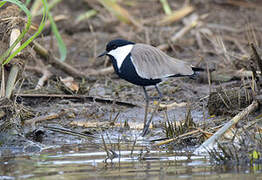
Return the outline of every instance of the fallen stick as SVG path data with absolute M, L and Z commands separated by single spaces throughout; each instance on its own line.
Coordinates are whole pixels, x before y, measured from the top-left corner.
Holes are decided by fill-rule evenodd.
M 186 133 L 178 136 L 174 138 L 163 141 L 159 143 L 155 144 L 155 146 L 159 146 L 167 144 L 175 141 L 181 138 L 191 135 L 195 134 L 199 132 L 202 132 L 198 129 L 190 132 L 188 132 Z
M 217 140 L 229 129 L 240 120 L 244 118 L 247 115 L 253 111 L 258 108 L 259 103 L 255 100 L 249 106 L 239 113 L 228 122 L 221 128 L 212 136 L 208 139 L 199 147 L 194 151 L 194 154 L 197 154 L 205 152 L 213 148 Z
M 61 61 L 57 58 L 40 44 L 34 41 L 32 45 L 33 45 L 34 50 L 42 56 L 48 59 L 49 59 L 49 63 L 58 68 L 62 70 L 75 78 L 81 77 L 85 77 L 87 78 L 90 76 L 94 76 L 105 75 L 113 73 L 114 71 L 112 66 L 97 70 L 95 69 L 89 69 L 84 72 L 79 71 L 79 70 L 67 63 Z
M 74 77 L 85 77 L 85 74 L 72 66 L 71 65 L 61 61 L 57 58 L 51 53 L 47 50 L 41 45 L 38 43 L 34 41 L 31 44 L 36 52 L 40 54 L 42 56 L 49 60 L 49 63 L 58 68 L 62 70 L 70 75 Z
M 178 10 L 173 12 L 169 15 L 166 15 L 163 19 L 159 21 L 160 22 L 156 24 L 158 25 L 165 25 L 173 23 L 180 20 L 189 14 L 193 11 L 194 11 L 194 7 L 190 6 L 185 6 Z
M 42 74 L 42 76 L 38 81 L 37 85 L 36 85 L 35 89 L 39 89 L 44 86 L 44 84 L 52 75 L 53 74 L 49 71 L 48 66 L 47 66 L 39 59 L 35 57 L 34 58 L 35 63 L 36 61 L 36 65 L 34 66 L 30 66 L 26 65 L 25 68 L 25 69 L 35 71 L 41 74 Z
M 105 148 L 101 145 L 97 143 L 90 141 L 94 138 L 98 138 L 100 137 L 96 137 L 92 135 L 76 132 L 68 129 L 55 127 L 47 126 L 42 126 L 46 129 L 51 131 L 60 133 L 70 135 L 77 137 L 84 138 L 82 139 L 86 139 L 90 142 L 87 143 L 90 145 L 96 146 L 99 149 L 103 149 Z M 110 152 L 113 152 L 111 149 Z
M 61 133 L 66 134 L 72 135 L 73 136 L 77 136 L 81 138 L 89 139 L 90 137 L 93 138 L 95 137 L 92 135 L 81 133 L 66 129 L 62 128 L 47 126 L 43 126 L 44 128 L 49 130 L 52 131 Z
M 113 66 L 109 66 L 109 67 L 104 68 L 96 70 L 97 69 L 88 69 L 85 74 L 86 77 L 92 76 L 96 76 L 105 75 L 112 74 L 114 71 Z
M 53 66 L 62 70 L 75 78 L 81 77 L 85 77 L 85 73 L 82 72 L 75 68 L 69 64 L 58 59 L 58 58 L 53 55 L 51 55 L 49 59 L 50 64 L 54 65 Z
M 16 97 L 29 98 L 48 98 L 46 99 L 50 100 L 50 98 L 54 98 L 69 99 L 81 99 L 90 101 L 94 101 L 102 103 L 109 103 L 111 104 L 116 103 L 114 104 L 130 107 L 139 107 L 139 105 L 130 103 L 128 102 L 118 101 L 111 99 L 105 99 L 97 97 L 81 95 L 76 95 L 58 94 L 24 94 L 20 93 L 22 94 L 15 94 Z
M 64 114 L 65 114 L 65 111 L 62 111 L 58 113 L 53 113 L 46 115 L 40 116 L 27 120 L 24 121 L 25 124 L 35 124 L 35 123 L 47 120 L 50 120 L 55 119 L 59 117 Z
M 170 104 L 161 104 L 160 103 L 159 108 L 164 109 L 168 109 L 168 110 L 178 107 L 183 107 L 187 106 L 187 103 L 184 102 L 180 103 L 174 102 Z

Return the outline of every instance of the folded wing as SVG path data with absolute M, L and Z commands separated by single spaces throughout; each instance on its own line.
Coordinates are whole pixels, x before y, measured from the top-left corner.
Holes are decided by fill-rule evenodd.
M 194 73 L 191 66 L 185 62 L 171 57 L 167 55 L 159 49 L 149 45 L 143 44 L 135 44 L 131 52 L 132 61 L 139 76 L 140 76 L 147 79 L 159 79 L 177 75 L 181 75 L 184 76 L 189 75 L 193 75 Z

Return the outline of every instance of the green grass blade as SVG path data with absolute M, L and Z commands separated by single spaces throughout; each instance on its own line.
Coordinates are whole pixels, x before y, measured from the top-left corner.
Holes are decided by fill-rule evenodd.
M 138 22 L 134 20 L 132 16 L 130 15 L 128 11 L 121 6 L 115 1 L 109 0 L 98 0 L 98 2 L 99 2 L 111 13 L 115 16 L 121 21 L 128 24 L 132 24 L 137 27 L 139 27 L 141 26 Z
M 12 57 L 13 58 L 20 52 L 32 41 L 41 33 L 45 25 L 45 24 L 47 17 L 48 12 L 48 8 L 46 0 L 42 0 L 43 2 L 45 11 L 43 11 L 43 14 L 41 22 L 38 29 L 36 33 L 27 40 L 13 53 L 4 61 L 3 65 L 4 65 L 11 61 Z M 29 30 L 31 23 L 31 13 L 27 10 L 29 12 L 30 16 L 30 24 L 28 28 L 28 30 L 27 27 L 25 29 L 27 30 L 26 32 Z M 5 0 L 8 1 L 17 1 L 15 0 Z M 19 39 L 20 36 L 17 38 Z M 22 39 L 24 37 L 20 38 Z M 23 6 L 25 7 L 24 4 Z M 15 42 L 14 44 L 16 45 Z M 19 42 L 20 40 L 18 41 Z
M 1 55 L 0 60 L 0 64 L 2 64 L 5 58 L 8 57 L 8 56 L 12 51 L 18 43 L 19 42 L 21 41 L 24 36 L 28 31 L 31 25 L 31 21 L 32 17 L 30 12 L 26 7 L 26 6 L 19 1 L 17 0 L 5 0 L 1 2 L 1 6 L 2 5 L 7 2 L 13 3 L 20 7 L 26 14 L 28 20 L 27 21 L 26 27 L 25 28 L 16 40 L 9 48 L 8 50 L 3 53 L 3 55 Z M 14 53 L 18 54 L 17 49 Z
M 31 0 L 26 0 L 26 1 L 25 5 L 28 6 L 30 4 Z
M 67 51 L 67 49 L 63 41 L 61 36 L 55 23 L 53 17 L 51 13 L 49 11 L 48 16 L 48 17 L 50 21 L 52 30 L 56 38 L 58 44 L 60 55 L 60 60 L 63 61 L 66 59 Z
M 86 12 L 77 17 L 76 21 L 79 22 L 87 19 L 91 17 L 96 15 L 97 13 L 97 11 L 93 9 L 91 10 L 89 10 Z
M 62 1 L 63 0 L 52 0 L 48 5 L 48 17 L 51 24 L 51 28 L 53 33 L 54 33 L 58 46 L 60 55 L 60 60 L 63 61 L 66 59 L 67 51 L 67 49 L 64 43 L 56 25 L 53 17 L 51 13 L 50 14 L 50 9 L 58 3 Z M 39 2 L 35 1 L 34 7 L 31 8 L 31 11 L 33 15 L 37 15 L 43 11 L 43 9 L 40 9 L 39 11 L 40 6 Z
M 167 0 L 160 0 L 161 3 L 164 11 L 165 13 L 165 14 L 169 15 L 172 14 L 172 11 L 169 5 Z
M 2 2 L 4 1 L 0 2 L 0 7 L 1 7 L 7 2 Z
M 50 2 L 48 2 L 48 11 L 51 12 L 49 11 L 59 3 L 63 0 L 54 0 Z M 33 16 L 37 16 L 42 14 L 43 8 L 40 8 L 42 9 L 38 11 L 35 15 L 33 13 Z

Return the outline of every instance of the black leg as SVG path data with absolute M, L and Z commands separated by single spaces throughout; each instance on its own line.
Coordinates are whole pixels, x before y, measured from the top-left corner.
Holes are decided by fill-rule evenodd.
M 148 107 L 149 101 L 149 97 L 146 91 L 145 87 L 143 87 L 144 93 L 145 93 L 146 101 L 145 113 L 144 122 L 144 126 L 141 136 L 144 137 L 148 132 L 148 130 L 153 118 L 156 113 L 159 106 L 162 98 L 162 94 L 158 88 L 158 87 L 156 84 L 155 87 L 159 95 L 159 98 L 160 100 L 157 105 L 154 111 L 151 116 L 151 117 L 147 122 Z
M 149 102 L 149 98 L 145 87 L 143 85 L 144 95 L 145 93 L 146 104 L 145 108 L 144 123 L 144 127 L 143 127 L 144 129 L 147 123 L 148 108 Z
M 161 98 L 159 102 L 158 100 L 158 103 L 155 108 L 151 116 L 144 126 L 141 136 L 144 137 L 148 132 L 149 127 L 153 119 L 153 118 L 157 112 L 158 109 L 161 101 Z
M 145 86 L 143 86 L 143 90 L 145 95 L 145 98 L 147 102 L 149 101 L 149 97 L 146 90 Z
M 162 94 L 160 90 L 159 90 L 157 85 L 155 85 L 155 87 L 158 93 L 160 101 L 159 99 L 159 101 L 154 111 L 151 116 L 151 117 L 147 122 L 148 109 L 149 101 L 149 97 L 147 93 L 146 89 L 143 85 L 143 89 L 145 94 L 146 102 L 145 111 L 144 122 L 144 126 L 143 131 L 141 135 L 143 138 L 148 132 L 148 130 L 153 118 L 156 113 L 159 106 L 162 98 Z
M 155 85 L 155 87 L 159 95 L 159 99 L 161 100 L 163 96 L 160 90 L 159 90 L 157 85 Z
M 147 93 L 145 86 L 143 86 L 143 89 L 145 96 L 146 101 L 149 101 L 151 99 L 152 100 L 157 98 L 151 98 L 153 97 L 150 98 Z M 157 90 L 159 96 L 160 97 L 156 99 L 160 99 L 161 100 L 163 96 L 157 85 L 155 85 L 155 89 Z

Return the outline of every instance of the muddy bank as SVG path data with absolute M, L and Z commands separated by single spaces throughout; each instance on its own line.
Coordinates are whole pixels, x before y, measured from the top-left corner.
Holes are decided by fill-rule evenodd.
M 7 154 L 11 152 L 39 152 L 47 148 L 54 148 L 69 144 L 80 144 L 91 142 L 98 145 L 97 148 L 104 149 L 106 145 L 110 146 L 110 142 L 118 144 L 132 142 L 146 149 L 178 150 L 185 149 L 194 149 L 199 146 L 227 122 L 257 99 L 260 94 L 260 68 L 250 47 L 252 42 L 260 56 L 261 14 L 259 10 L 260 2 L 238 3 L 234 1 L 221 2 L 217 1 L 194 1 L 189 4 L 183 1 L 169 2 L 170 9 L 186 13 L 175 20 L 165 20 L 166 15 L 161 3 L 156 0 L 148 2 L 138 1 L 117 3 L 129 13 L 128 23 L 121 20 L 104 5 L 96 1 L 69 1 L 58 3 L 51 10 L 60 33 L 67 48 L 67 59 L 63 62 L 59 61 L 59 49 L 50 25 L 48 21 L 41 35 L 18 56 L 21 61 L 12 61 L 4 67 L 5 79 L 2 77 L 1 83 L 5 82 L 13 66 L 19 65 L 20 70 L 12 96 L 0 99 L 0 130 L 1 154 Z M 150 44 L 159 48 L 169 55 L 188 62 L 193 65 L 204 69 L 195 80 L 187 78 L 171 78 L 159 85 L 164 97 L 153 118 L 153 122 L 148 135 L 144 139 L 140 136 L 143 128 L 145 105 L 143 89 L 118 78 L 114 72 L 108 59 L 96 59 L 97 55 L 104 51 L 106 43 L 115 38 L 123 38 L 136 42 Z M 0 51 L 1 55 L 8 47 L 11 31 L 13 27 L 23 28 L 26 21 L 24 13 L 17 13 L 17 7 L 7 4 L 2 7 L 0 22 Z M 260 145 L 260 139 L 250 140 L 250 136 L 245 134 L 247 130 L 258 136 L 261 128 L 258 122 L 260 118 L 260 109 L 256 107 L 256 113 L 251 113 L 244 118 L 231 129 L 233 133 L 224 138 L 221 142 L 230 142 L 236 135 L 254 145 Z M 79 16 L 88 10 L 95 10 L 96 14 L 84 20 L 79 21 Z M 152 115 L 156 108 L 156 102 L 150 101 L 148 118 Z M 151 98 L 158 95 L 153 87 L 147 89 Z M 34 16 L 33 25 L 39 24 L 42 16 Z M 35 31 L 32 26 L 27 37 Z M 248 122 L 254 122 L 252 126 Z M 247 127 L 244 131 L 241 127 Z

